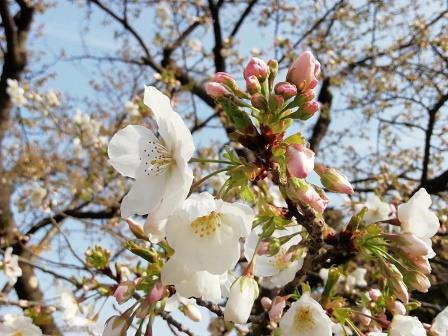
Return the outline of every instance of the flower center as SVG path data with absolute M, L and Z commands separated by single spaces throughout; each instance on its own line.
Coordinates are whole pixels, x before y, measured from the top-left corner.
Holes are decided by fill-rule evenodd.
M 148 141 L 149 145 L 144 151 L 143 158 L 140 159 L 145 161 L 145 173 L 149 176 L 156 176 L 165 174 L 170 166 L 174 161 L 174 159 L 171 154 L 165 146 L 158 142 L 152 141 Z
M 273 257 L 270 261 L 273 265 L 278 271 L 282 271 L 288 268 L 290 264 L 292 255 L 291 253 L 285 253 L 288 252 L 284 249 L 282 249 L 278 254 Z
M 314 327 L 315 321 L 313 314 L 310 308 L 308 307 L 302 307 L 297 310 L 294 319 L 295 326 L 297 330 L 308 330 Z
M 202 238 L 212 235 L 221 225 L 221 217 L 219 213 L 213 211 L 208 215 L 196 218 L 191 224 L 191 228 L 195 234 Z
M 13 335 L 14 336 L 25 336 L 25 334 L 24 333 L 20 331 L 16 331 Z

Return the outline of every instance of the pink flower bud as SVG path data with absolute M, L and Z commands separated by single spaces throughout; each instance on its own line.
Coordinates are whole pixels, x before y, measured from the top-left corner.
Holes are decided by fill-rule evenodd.
M 404 280 L 399 279 L 395 281 L 393 281 L 392 286 L 394 293 L 398 299 L 402 301 L 404 303 L 408 303 L 409 299 L 409 295 L 408 290 L 406 286 L 403 281 Z
M 147 239 L 147 236 L 145 235 L 143 227 L 138 223 L 134 220 L 130 218 L 127 218 L 126 221 L 130 230 L 137 238 L 142 239 Z
M 423 273 L 419 272 L 416 271 L 411 274 L 409 283 L 411 287 L 419 291 L 424 293 L 428 292 L 429 287 L 430 289 L 431 284 L 429 280 Z
M 268 106 L 268 104 L 265 97 L 261 94 L 259 93 L 255 93 L 251 98 L 251 102 L 253 106 L 260 110 L 266 111 Z
M 280 82 L 276 84 L 274 89 L 275 93 L 282 96 L 286 99 L 288 99 L 296 95 L 297 93 L 297 88 L 293 85 L 288 82 Z
M 309 89 L 313 89 L 317 84 L 317 78 L 320 73 L 320 64 L 315 58 L 311 52 L 307 51 L 300 55 L 293 63 L 289 69 L 287 75 L 287 81 L 295 85 L 299 91 L 303 91 Z
M 287 167 L 290 174 L 296 177 L 301 178 L 305 178 L 313 171 L 314 167 L 314 161 L 315 155 L 313 151 L 299 144 L 298 144 L 287 147 Z
M 278 322 L 281 318 L 283 314 L 283 311 L 286 305 L 286 297 L 285 297 L 278 296 L 274 298 L 273 302 L 268 314 L 271 322 Z
M 269 72 L 269 69 L 267 64 L 262 60 L 258 58 L 254 57 L 250 59 L 244 70 L 244 78 L 247 80 L 250 76 L 254 76 L 261 82 L 263 82 L 266 78 Z
M 300 110 L 300 114 L 301 114 L 299 118 L 302 120 L 306 120 L 312 117 L 320 108 L 320 104 L 316 101 L 310 101 L 308 102 L 307 102 L 302 106 Z
M 394 301 L 394 302 L 390 308 L 390 310 L 393 314 L 394 315 L 406 315 L 406 309 L 404 305 L 399 301 Z
M 323 213 L 327 206 L 329 202 L 329 200 L 325 193 L 319 194 L 313 186 L 306 184 L 304 190 L 300 189 L 295 189 L 293 194 L 289 193 L 290 198 L 294 200 L 294 199 L 304 203 L 308 205 L 316 211 L 320 213 Z
M 269 106 L 271 111 L 274 112 L 279 110 L 283 107 L 284 103 L 284 98 L 280 95 L 270 95 L 269 98 Z
M 256 250 L 257 255 L 263 255 L 268 253 L 269 251 L 269 242 L 263 241 L 261 241 L 258 245 L 257 252 Z
M 129 299 L 131 298 L 135 291 L 135 283 L 132 281 L 127 281 L 120 283 L 116 289 L 113 295 L 119 304 L 121 304 L 125 302 Z
M 232 96 L 232 94 L 223 84 L 215 82 L 207 82 L 205 85 L 205 89 L 208 95 L 209 95 L 214 98 L 227 97 Z
M 431 266 L 427 257 L 423 256 L 408 256 L 408 258 L 417 269 L 424 274 L 430 274 L 431 272 Z
M 232 88 L 237 85 L 237 84 L 234 78 L 229 74 L 225 72 L 218 72 L 212 77 L 211 82 L 215 82 L 223 84 L 229 87 L 230 88 Z
M 261 92 L 261 86 L 259 81 L 256 76 L 250 76 L 246 78 L 246 87 L 248 92 L 252 95 L 256 94 Z
M 379 299 L 382 295 L 381 291 L 378 289 L 374 289 L 376 288 L 372 289 L 368 292 L 368 293 L 371 300 L 375 302 Z
M 155 283 L 147 299 L 150 304 L 158 301 L 163 297 L 165 290 L 165 288 L 161 281 L 159 281 Z
M 354 191 L 353 188 L 345 176 L 337 171 L 336 169 L 326 167 L 316 163 L 315 168 L 316 173 L 320 176 L 321 182 L 328 190 L 339 193 L 343 193 L 351 195 Z
M 260 301 L 262 306 L 265 311 L 267 311 L 271 308 L 272 304 L 272 300 L 270 298 L 266 297 L 262 297 Z

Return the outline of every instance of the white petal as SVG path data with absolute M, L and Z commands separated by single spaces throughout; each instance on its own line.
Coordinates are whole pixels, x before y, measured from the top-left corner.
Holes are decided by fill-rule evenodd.
M 175 285 L 178 294 L 185 297 L 194 297 L 201 298 L 216 303 L 221 299 L 220 276 L 218 275 L 214 275 L 204 271 L 196 271 L 192 270 L 179 261 L 176 255 L 166 262 L 161 272 L 162 282 L 167 285 Z
M 165 189 L 166 177 L 165 175 L 150 176 L 144 175 L 143 176 L 139 176 L 128 193 L 123 199 L 121 205 L 121 215 L 124 219 L 135 214 L 143 215 L 152 212 L 158 205 Z
M 142 162 L 140 158 L 140 154 L 143 147 L 150 141 L 160 142 L 151 131 L 145 127 L 137 125 L 130 125 L 118 131 L 112 138 L 109 143 L 108 150 L 109 161 L 111 164 L 120 174 L 134 178 L 137 176 L 137 172 Z
M 441 335 L 448 335 L 448 307 L 444 307 L 446 308 L 436 316 L 433 322 L 431 329 L 431 331 L 438 332 L 440 336 Z
M 189 130 L 184 123 L 180 115 L 173 111 L 168 97 L 151 85 L 147 87 L 145 87 L 144 102 L 152 111 L 155 119 L 158 125 L 158 130 L 167 147 L 174 153 L 176 160 L 189 161 L 194 151 L 194 146 L 192 136 Z
M 183 205 L 184 202 L 187 197 L 191 187 L 193 179 L 193 174 L 191 170 L 188 166 L 184 166 L 181 170 L 177 165 L 169 169 L 170 170 L 167 175 L 165 188 L 162 199 L 161 198 L 161 203 L 157 211 L 160 218 L 166 218 Z
M 409 201 L 398 206 L 398 217 L 400 221 L 402 230 L 405 232 L 410 232 L 421 238 L 430 238 L 436 234 L 440 226 L 438 218 L 429 208 L 431 204 L 431 199 L 426 190 L 422 188 L 409 199 Z
M 400 315 L 395 315 L 390 326 L 389 333 L 390 336 L 426 336 L 426 332 L 423 326 L 417 317 Z
M 252 224 L 255 215 L 253 210 L 248 206 L 242 203 L 234 202 L 236 203 L 230 203 L 217 200 L 218 208 L 219 212 L 225 215 L 227 222 L 232 226 L 235 233 L 237 235 L 240 237 L 247 237 L 250 233 L 252 228 Z

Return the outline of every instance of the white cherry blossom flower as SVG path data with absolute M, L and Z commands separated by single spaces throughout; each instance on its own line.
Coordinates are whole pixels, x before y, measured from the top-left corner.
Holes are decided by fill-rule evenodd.
M 389 333 L 390 336 L 426 336 L 426 331 L 422 324 L 417 317 L 400 315 L 395 315 L 390 326 Z
M 258 276 L 263 278 L 261 282 L 262 286 L 268 288 L 272 288 L 281 287 L 293 280 L 296 273 L 303 266 L 304 256 L 293 253 L 288 253 L 288 249 L 301 241 L 301 236 L 297 233 L 301 231 L 301 226 L 296 225 L 285 228 L 284 230 L 276 230 L 272 236 L 278 238 L 295 234 L 288 242 L 281 246 L 279 252 L 273 256 L 269 256 L 268 254 L 256 255 L 254 265 L 254 275 Z M 247 260 L 251 260 L 261 232 L 261 228 L 259 226 L 251 232 L 244 246 L 244 254 Z
M 332 323 L 332 331 L 334 335 L 335 336 L 342 336 L 353 335 L 353 333 L 351 329 L 350 328 L 339 323 Z
M 398 218 L 401 224 L 402 232 L 410 232 L 421 238 L 426 239 L 430 238 L 436 234 L 440 226 L 439 220 L 438 219 L 434 212 L 429 209 L 432 202 L 430 196 L 424 188 L 421 188 L 405 203 L 398 206 Z
M 220 275 L 212 274 L 206 271 L 197 271 L 193 270 L 178 260 L 175 254 L 163 267 L 161 273 L 161 279 L 163 284 L 168 285 L 174 285 L 178 294 L 187 298 L 192 297 L 201 298 L 216 303 L 221 299 L 221 280 Z
M 440 312 L 435 318 L 432 325 L 431 330 L 433 332 L 440 336 L 444 336 L 448 335 L 448 306 Z
M 259 294 L 258 284 L 252 277 L 242 276 L 236 280 L 230 289 L 230 295 L 225 307 L 224 313 L 224 317 L 225 321 L 233 322 L 239 324 L 246 323 L 250 315 L 251 310 L 255 300 Z
M 134 116 L 139 116 L 140 114 L 138 105 L 131 101 L 127 101 L 124 106 L 125 110 L 129 115 Z
M 239 203 L 228 203 L 221 200 L 215 200 L 211 194 L 206 192 L 199 194 L 193 194 L 186 200 L 181 208 L 168 218 L 166 229 L 166 238 L 175 251 L 176 259 L 195 270 L 207 271 L 213 274 L 221 274 L 235 267 L 240 257 L 240 247 L 239 238 L 249 235 L 254 215 L 253 211 L 249 206 Z
M 375 195 L 371 195 L 364 204 L 357 204 L 355 207 L 355 211 L 358 212 L 364 207 L 367 207 L 368 209 L 363 219 L 367 224 L 371 224 L 379 222 L 386 220 L 390 218 L 391 210 L 391 206 L 387 203 L 382 201 L 379 197 Z
M 282 335 L 295 336 L 332 336 L 332 322 L 320 304 L 311 297 L 309 293 L 304 293 L 299 300 L 293 303 L 286 313 L 284 315 L 280 321 L 280 328 Z
M 17 106 L 24 106 L 27 102 L 27 100 L 24 95 L 24 90 L 19 84 L 17 80 L 8 78 L 7 81 L 7 87 L 6 91 L 10 98 L 12 103 L 13 104 Z
M 4 317 L 4 322 L 0 324 L 0 335 L 5 336 L 42 336 L 43 334 L 40 328 L 33 324 L 32 319 L 28 317 L 20 315 L 14 314 L 6 314 Z
M 47 103 L 51 106 L 55 107 L 60 106 L 60 100 L 59 102 L 58 92 L 55 90 L 51 89 L 47 92 L 46 97 Z
M 350 289 L 352 289 L 356 287 L 366 287 L 367 285 L 367 281 L 366 283 L 365 277 L 367 273 L 367 269 L 361 267 L 357 267 L 354 271 L 347 275 L 346 280 L 346 286 Z
M 115 169 L 123 175 L 130 177 L 136 180 L 128 194 L 124 198 L 121 205 L 121 215 L 125 218 L 135 214 L 144 215 L 152 212 L 157 208 L 158 218 L 165 218 L 178 208 L 188 194 L 193 178 L 192 170 L 187 165 L 193 153 L 194 147 L 192 136 L 189 130 L 183 122 L 179 114 L 173 111 L 168 97 L 163 94 L 154 87 L 145 87 L 144 103 L 151 109 L 158 126 L 159 139 L 150 129 L 137 125 L 130 125 L 119 131 L 113 136 L 109 144 L 108 151 L 110 162 Z
M 0 266 L 2 267 L 4 272 L 6 276 L 9 280 L 9 285 L 12 286 L 17 282 L 18 277 L 22 277 L 22 271 L 18 263 L 18 261 L 19 257 L 11 252 L 13 252 L 13 251 L 12 247 L 8 247 L 5 251 L 3 261 Z

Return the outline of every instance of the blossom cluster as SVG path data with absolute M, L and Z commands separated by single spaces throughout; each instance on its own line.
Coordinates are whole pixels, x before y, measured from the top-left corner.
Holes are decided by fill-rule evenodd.
M 220 158 L 193 157 L 196 151 L 192 134 L 180 115 L 174 111 L 170 98 L 153 86 L 145 87 L 142 107 L 137 97 L 124 106 L 134 120 L 142 120 L 142 114 L 151 116 L 158 128 L 147 125 L 128 125 L 114 134 L 107 147 L 110 165 L 122 175 L 135 180 L 121 202 L 121 214 L 135 238 L 127 241 L 124 246 L 147 263 L 135 270 L 133 276 L 115 276 L 119 283 L 108 288 L 103 295 L 113 294 L 119 304 L 136 300 L 124 313 L 108 319 L 103 335 L 124 335 L 135 319 L 140 319 L 138 333 L 148 319 L 146 330 L 151 330 L 154 317 L 178 309 L 195 322 L 202 318 L 197 305 L 205 306 L 225 321 L 228 329 L 259 325 L 275 335 L 388 335 L 445 335 L 448 329 L 446 309 L 438 315 L 432 326 L 424 324 L 409 314 L 415 305 L 411 291 L 427 292 L 430 285 L 430 258 L 434 257 L 431 239 L 439 229 L 439 220 L 431 208 L 431 197 L 421 188 L 406 202 L 395 207 L 375 196 L 353 207 L 354 212 L 342 230 L 335 230 L 326 223 L 324 215 L 330 201 L 327 192 L 353 195 L 354 191 L 347 177 L 337 170 L 318 161 L 312 148 L 300 131 L 286 136 L 294 125 L 310 119 L 320 108 L 315 96 L 321 66 L 310 51 L 301 54 L 291 65 L 284 81 L 277 82 L 278 62 L 251 58 L 244 70 L 245 91 L 229 73 L 218 72 L 205 85 L 205 92 L 212 97 L 231 128 L 232 147 L 226 147 Z M 86 265 L 112 274 L 110 252 L 99 245 L 86 251 Z M 73 308 L 65 311 L 66 318 L 88 326 L 88 321 L 80 316 L 79 305 L 64 291 L 65 304 Z M 75 123 L 93 139 L 100 126 L 79 112 Z M 12 282 L 20 273 L 9 250 L 3 264 Z M 214 165 L 218 167 L 205 177 L 195 177 L 193 164 Z M 216 188 L 211 188 L 203 182 L 223 172 L 227 178 Z M 322 281 L 312 284 L 307 276 L 313 269 L 318 271 Z M 320 186 L 311 182 L 312 173 L 320 178 Z M 254 154 L 252 159 L 237 150 L 242 148 Z M 374 264 L 376 269 L 360 267 L 367 262 Z M 10 328 L 14 321 L 10 319 L 3 326 Z M 335 262 L 334 256 L 340 256 L 343 262 Z M 350 293 L 353 303 L 345 298 Z

